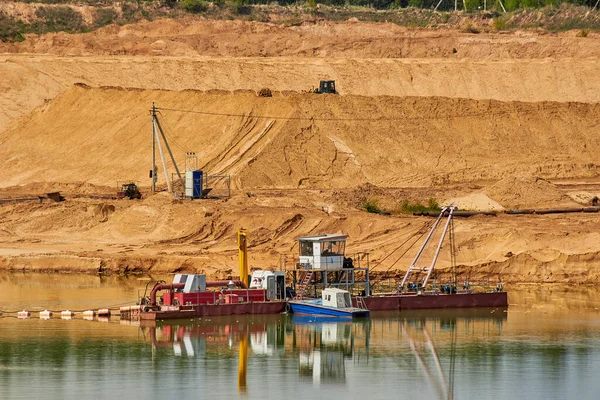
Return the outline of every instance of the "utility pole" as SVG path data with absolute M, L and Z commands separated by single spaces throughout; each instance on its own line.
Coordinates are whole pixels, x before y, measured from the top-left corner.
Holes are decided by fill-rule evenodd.
M 153 101 L 151 110 L 152 120 L 152 168 L 150 172 L 150 178 L 152 179 L 151 186 L 151 191 L 154 193 L 156 190 L 156 183 L 157 179 L 156 174 L 157 170 L 156 165 L 156 123 L 155 124 L 156 118 L 156 107 Z
M 169 154 L 172 162 L 177 174 L 179 179 L 181 180 L 182 176 L 180 172 L 177 164 L 174 157 L 168 142 L 161 125 L 157 117 L 155 120 L 156 121 L 156 125 L 162 137 Z
M 157 115 L 156 111 L 159 110 L 153 103 L 151 112 L 152 114 L 152 122 L 153 144 L 153 155 L 152 188 L 154 192 L 156 188 L 155 186 L 157 181 L 156 174 L 155 149 L 155 145 L 159 146 L 158 147 L 159 153 L 163 167 L 168 192 L 172 192 L 172 188 L 168 172 L 164 154 L 161 142 L 159 135 L 159 130 L 161 131 L 161 135 L 163 135 L 162 130 L 158 121 Z M 172 160 L 176 166 L 173 156 L 171 153 Z M 165 137 L 165 145 L 166 143 L 168 148 Z M 169 154 L 171 152 L 169 148 Z M 177 170 L 178 174 L 180 172 Z
M 160 109 L 156 107 L 153 101 L 151 111 L 152 119 L 152 170 L 150 174 L 152 179 L 152 192 L 156 191 L 157 176 L 156 153 L 156 147 L 158 147 L 159 152 L 167 185 L 168 192 L 173 192 L 174 187 L 169 176 L 165 159 L 165 154 L 163 150 L 162 143 L 163 142 L 167 150 L 180 182 L 182 181 L 182 176 L 170 147 L 166 136 L 157 115 L 157 113 Z

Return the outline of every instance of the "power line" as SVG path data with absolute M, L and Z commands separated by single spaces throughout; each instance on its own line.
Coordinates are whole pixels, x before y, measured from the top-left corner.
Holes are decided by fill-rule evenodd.
M 234 117 L 249 117 L 257 119 L 291 120 L 310 121 L 364 121 L 368 122 L 414 120 L 436 120 L 458 118 L 468 118 L 490 116 L 508 115 L 515 114 L 525 114 L 543 111 L 551 111 L 560 109 L 564 107 L 555 106 L 530 110 L 513 110 L 475 113 L 455 115 L 429 116 L 425 115 L 421 116 L 382 117 L 370 118 L 360 118 L 356 117 L 352 118 L 334 117 L 325 118 L 315 117 L 299 117 L 287 116 L 265 115 L 253 115 L 241 113 L 226 113 L 203 111 L 167 108 L 159 108 L 159 110 L 188 113 L 211 116 Z
M 174 134 L 172 136 L 171 134 L 173 131 L 170 126 L 166 123 L 165 119 L 162 119 L 162 125 L 165 127 L 164 132 L 165 136 L 168 136 L 169 141 L 179 148 L 181 150 L 184 152 L 189 152 L 190 150 L 188 149 L 183 145 L 175 139 Z

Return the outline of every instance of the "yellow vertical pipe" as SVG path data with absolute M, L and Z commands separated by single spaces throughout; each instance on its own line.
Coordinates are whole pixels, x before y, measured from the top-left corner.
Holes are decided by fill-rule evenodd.
M 239 260 L 239 264 L 240 280 L 248 287 L 249 284 L 248 279 L 248 271 L 247 248 L 247 237 L 248 235 L 246 230 L 241 227 L 238 231 L 238 242 L 239 254 L 238 258 Z
M 247 333 L 244 332 L 240 340 L 239 349 L 238 377 L 238 393 L 247 393 L 247 364 L 248 344 L 248 340 Z

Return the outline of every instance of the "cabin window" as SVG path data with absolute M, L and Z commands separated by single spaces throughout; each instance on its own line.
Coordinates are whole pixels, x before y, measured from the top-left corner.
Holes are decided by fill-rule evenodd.
M 321 242 L 321 256 L 343 256 L 345 251 L 345 241 L 331 241 L 327 242 Z
M 313 256 L 313 244 L 312 242 L 300 241 L 300 256 Z

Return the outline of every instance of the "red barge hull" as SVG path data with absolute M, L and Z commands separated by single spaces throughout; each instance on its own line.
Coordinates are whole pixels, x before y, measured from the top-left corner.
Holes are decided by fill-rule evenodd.
M 401 295 L 386 295 L 363 297 L 364 302 L 369 311 L 394 311 L 432 309 L 489 308 L 503 308 L 508 307 L 508 299 L 507 292 L 492 292 L 488 293 L 475 293 L 424 295 L 409 294 Z M 125 307 L 121 309 L 122 318 L 127 319 L 154 320 L 163 320 L 240 315 L 266 315 L 283 313 L 286 309 L 287 301 L 266 301 L 264 302 L 256 302 L 225 304 L 205 304 L 175 307 L 170 309 L 144 311 L 141 306 Z M 354 306 L 358 306 L 356 297 L 353 300 Z
M 189 306 L 182 306 L 175 310 L 140 311 L 139 315 L 139 319 L 144 320 L 164 320 L 190 318 L 241 315 L 255 315 L 276 314 L 284 312 L 287 303 L 284 301 L 268 301 L 266 302 L 256 302 L 232 304 L 205 304 Z
M 507 292 L 492 292 L 488 293 L 478 293 L 423 295 L 410 294 L 400 295 L 385 295 L 364 297 L 364 302 L 367 308 L 371 311 L 394 311 L 403 310 L 426 309 L 461 308 L 500 307 L 508 307 L 508 299 Z

